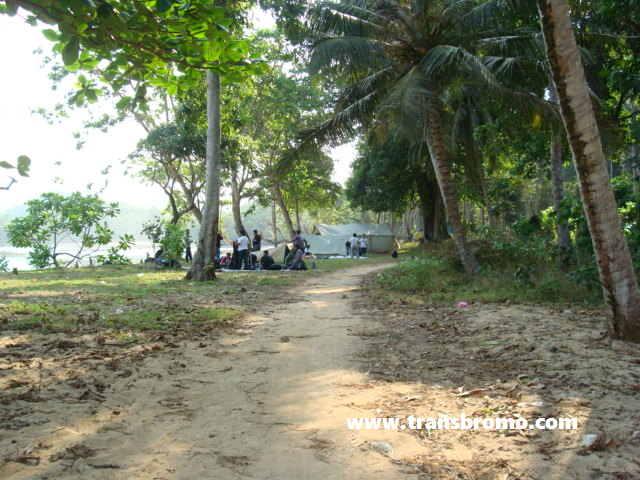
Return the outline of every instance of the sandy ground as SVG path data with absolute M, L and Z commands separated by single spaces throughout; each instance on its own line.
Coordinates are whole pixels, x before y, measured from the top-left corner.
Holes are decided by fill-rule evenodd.
M 265 304 L 232 333 L 203 333 L 201 339 L 176 342 L 161 335 L 143 345 L 107 342 L 98 336 L 74 337 L 7 334 L 0 338 L 0 455 L 0 478 L 23 479 L 371 479 L 397 479 L 411 473 L 419 478 L 492 480 L 585 478 L 640 479 L 639 348 L 617 342 L 610 346 L 601 340 L 594 316 L 529 307 L 470 306 L 466 309 L 413 309 L 401 304 L 378 304 L 362 283 L 383 266 L 361 266 L 312 278 L 273 304 Z M 393 417 L 420 416 L 457 415 L 461 412 L 471 415 L 574 416 L 581 424 L 578 432 L 516 432 L 384 430 L 348 430 L 346 417 Z M 604 433 L 595 448 L 585 449 L 580 440 L 585 433 Z M 554 335 L 549 335 L 549 322 L 559 322 Z

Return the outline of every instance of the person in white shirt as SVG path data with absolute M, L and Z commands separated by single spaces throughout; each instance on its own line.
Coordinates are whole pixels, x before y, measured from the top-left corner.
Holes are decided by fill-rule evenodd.
M 245 269 L 250 269 L 251 265 L 249 253 L 249 245 L 250 241 L 245 231 L 242 230 L 236 242 L 238 254 L 237 267 L 239 270 L 242 269 L 243 262 Z
M 350 240 L 350 252 L 351 258 L 357 258 L 359 255 L 359 249 L 360 243 L 359 239 L 356 234 L 355 232 Z
M 366 237 L 363 233 L 360 239 L 359 252 L 359 256 L 362 257 L 366 257 L 367 245 L 367 239 Z

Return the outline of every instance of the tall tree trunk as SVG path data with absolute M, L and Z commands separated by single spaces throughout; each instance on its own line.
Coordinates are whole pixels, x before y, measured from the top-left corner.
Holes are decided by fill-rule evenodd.
M 187 275 L 187 279 L 198 281 L 212 280 L 216 278 L 214 269 L 210 267 L 215 259 L 215 240 L 217 236 L 219 216 L 221 156 L 220 143 L 221 138 L 220 117 L 220 95 L 221 91 L 220 76 L 207 70 L 206 74 L 207 86 L 207 134 L 206 157 L 206 185 L 205 202 L 197 249 L 190 269 Z
M 417 189 L 417 193 L 420 204 L 420 212 L 422 220 L 424 238 L 430 241 L 434 240 L 437 234 L 435 227 L 435 218 L 438 186 L 436 181 L 425 172 L 417 169 L 412 170 Z
M 498 228 L 492 211 L 492 205 L 489 195 L 484 166 L 484 161 L 482 153 L 477 141 L 473 136 L 473 132 L 471 127 L 475 127 L 475 122 L 472 122 L 469 129 L 465 129 L 463 137 L 468 166 L 470 175 L 475 176 L 471 180 L 479 189 L 482 196 L 484 206 L 487 210 L 490 228 L 494 229 Z
M 442 201 L 441 196 L 439 190 L 436 189 L 434 192 L 434 202 L 433 229 L 433 241 L 436 242 L 440 240 L 440 235 L 442 228 Z
M 289 212 L 284 201 L 280 187 L 278 183 L 274 181 L 274 196 L 283 216 L 288 232 L 290 236 L 289 239 L 292 239 L 295 235 L 295 231 L 291 219 Z
M 241 199 L 240 186 L 239 188 L 237 169 L 233 167 L 231 174 L 231 183 L 232 205 L 232 210 L 236 231 L 238 234 L 242 231 L 246 231 L 246 230 L 243 224 L 241 212 L 241 204 L 240 206 Z
M 468 244 L 461 219 L 459 205 L 455 192 L 451 175 L 448 154 L 446 150 L 442 130 L 441 110 L 435 100 L 430 100 L 429 125 L 427 140 L 429 151 L 447 213 L 448 224 L 452 231 L 460 256 L 463 266 L 468 274 L 474 274 L 479 269 L 479 265 Z
M 561 219 L 561 204 L 564 198 L 562 167 L 562 155 L 560 139 L 556 137 L 552 141 L 550 155 L 550 163 L 553 188 L 554 206 L 556 210 L 556 220 L 558 240 L 558 246 L 560 254 L 561 267 L 565 268 L 570 264 L 571 250 L 571 239 L 567 221 Z
M 298 198 L 296 197 L 294 201 L 295 216 L 296 220 L 297 230 L 302 230 L 301 227 L 299 204 Z
M 556 220 L 558 240 L 558 245 L 560 256 L 561 268 L 565 268 L 569 265 L 571 254 L 571 239 L 567 221 L 562 221 L 560 212 L 561 204 L 564 199 L 564 185 L 562 171 L 562 152 L 561 139 L 559 134 L 554 133 L 552 137 L 550 152 L 550 166 L 553 189 L 554 205 L 556 212 Z M 554 103 L 558 103 L 555 87 L 551 83 L 550 88 L 550 101 Z
M 272 225 L 273 230 L 272 230 L 274 246 L 278 247 L 278 240 L 277 231 L 278 233 L 277 224 L 276 205 L 275 201 L 271 203 L 271 207 Z
M 600 138 L 580 56 L 570 18 L 567 0 L 537 0 L 538 7 L 547 56 L 559 101 L 564 124 L 567 132 L 579 181 L 581 197 L 591 235 L 605 300 L 609 315 L 607 325 L 609 335 L 613 338 L 640 342 L 640 290 L 634 271 L 630 253 L 621 229 L 621 224 L 608 174 Z

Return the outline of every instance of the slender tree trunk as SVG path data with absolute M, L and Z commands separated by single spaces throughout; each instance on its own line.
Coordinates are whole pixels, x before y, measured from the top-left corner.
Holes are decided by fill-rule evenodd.
M 570 20 L 567 0 L 537 0 L 538 9 L 550 67 L 571 149 L 579 181 L 580 191 L 597 261 L 606 306 L 609 312 L 607 326 L 611 338 L 640 342 L 640 290 L 634 271 L 630 253 L 621 229 L 621 224 L 608 174 L 600 138 L 577 44 Z
M 439 190 L 434 190 L 434 203 L 433 228 L 433 241 L 438 242 L 440 239 L 440 235 L 442 227 L 442 200 L 440 195 Z
M 277 231 L 278 233 L 277 225 L 276 204 L 277 203 L 273 202 L 272 201 L 271 206 L 272 226 L 273 230 L 272 230 L 274 242 L 274 246 L 278 247 L 278 242 Z
M 236 168 L 233 168 L 231 174 L 231 183 L 232 205 L 232 210 L 236 231 L 238 233 L 246 230 L 243 224 L 241 212 L 241 195 L 237 176 L 238 176 Z
M 468 244 L 461 218 L 459 204 L 455 192 L 450 170 L 449 159 L 445 146 L 442 129 L 442 124 L 439 105 L 431 99 L 431 110 L 429 114 L 429 128 L 427 142 L 431 158 L 447 213 L 448 224 L 452 231 L 460 256 L 463 266 L 468 274 L 474 274 L 479 269 L 479 265 Z
M 564 198 L 562 168 L 562 155 L 560 139 L 556 138 L 551 143 L 550 161 L 551 165 L 551 173 L 553 188 L 554 206 L 556 210 L 556 220 L 558 240 L 558 246 L 560 254 L 561 266 L 566 269 L 570 261 L 571 253 L 571 240 L 568 225 L 566 220 L 562 220 L 560 211 L 562 202 Z
M 301 227 L 299 204 L 298 198 L 296 197 L 294 201 L 295 216 L 296 220 L 297 230 L 302 230 Z
M 277 204 L 280 209 L 284 219 L 288 232 L 290 236 L 289 239 L 292 239 L 295 235 L 295 231 L 291 219 L 289 212 L 283 199 L 279 184 L 276 181 L 274 184 L 274 192 Z
M 556 220 L 558 240 L 558 244 L 561 266 L 564 270 L 569 264 L 571 255 L 571 239 L 567 221 L 562 221 L 560 213 L 561 204 L 564 199 L 564 188 L 562 170 L 562 154 L 561 139 L 558 135 L 554 134 L 552 138 L 550 153 L 550 166 L 553 189 L 554 205 L 556 212 Z M 550 86 L 550 101 L 554 103 L 558 103 L 557 95 L 553 83 Z
M 217 235 L 219 216 L 221 155 L 220 144 L 221 135 L 220 122 L 220 76 L 207 70 L 206 74 L 207 84 L 207 134 L 206 157 L 206 185 L 205 202 L 197 249 L 190 269 L 186 278 L 197 281 L 215 280 L 215 269 L 209 268 L 215 259 L 215 239 Z

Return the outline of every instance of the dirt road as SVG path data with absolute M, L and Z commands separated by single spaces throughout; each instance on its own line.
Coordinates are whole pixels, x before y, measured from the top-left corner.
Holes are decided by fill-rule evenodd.
M 38 454 L 49 459 L 28 467 L 18 462 L 9 463 L 1 470 L 5 478 L 186 479 L 374 479 L 397 478 L 398 470 L 387 458 L 404 440 L 386 432 L 350 431 L 344 418 L 372 416 L 356 406 L 366 403 L 372 394 L 362 373 L 357 370 L 354 355 L 361 346 L 357 333 L 365 320 L 349 306 L 358 291 L 364 275 L 382 267 L 364 266 L 316 277 L 291 291 L 290 303 L 268 305 L 248 319 L 245 333 L 223 337 L 222 342 L 187 342 L 166 353 L 146 357 L 131 377 L 112 379 L 104 400 L 91 410 L 81 412 L 73 405 L 69 405 L 68 416 L 49 423 L 48 434 L 26 441 L 23 436 L 15 447 L 17 456 Z

